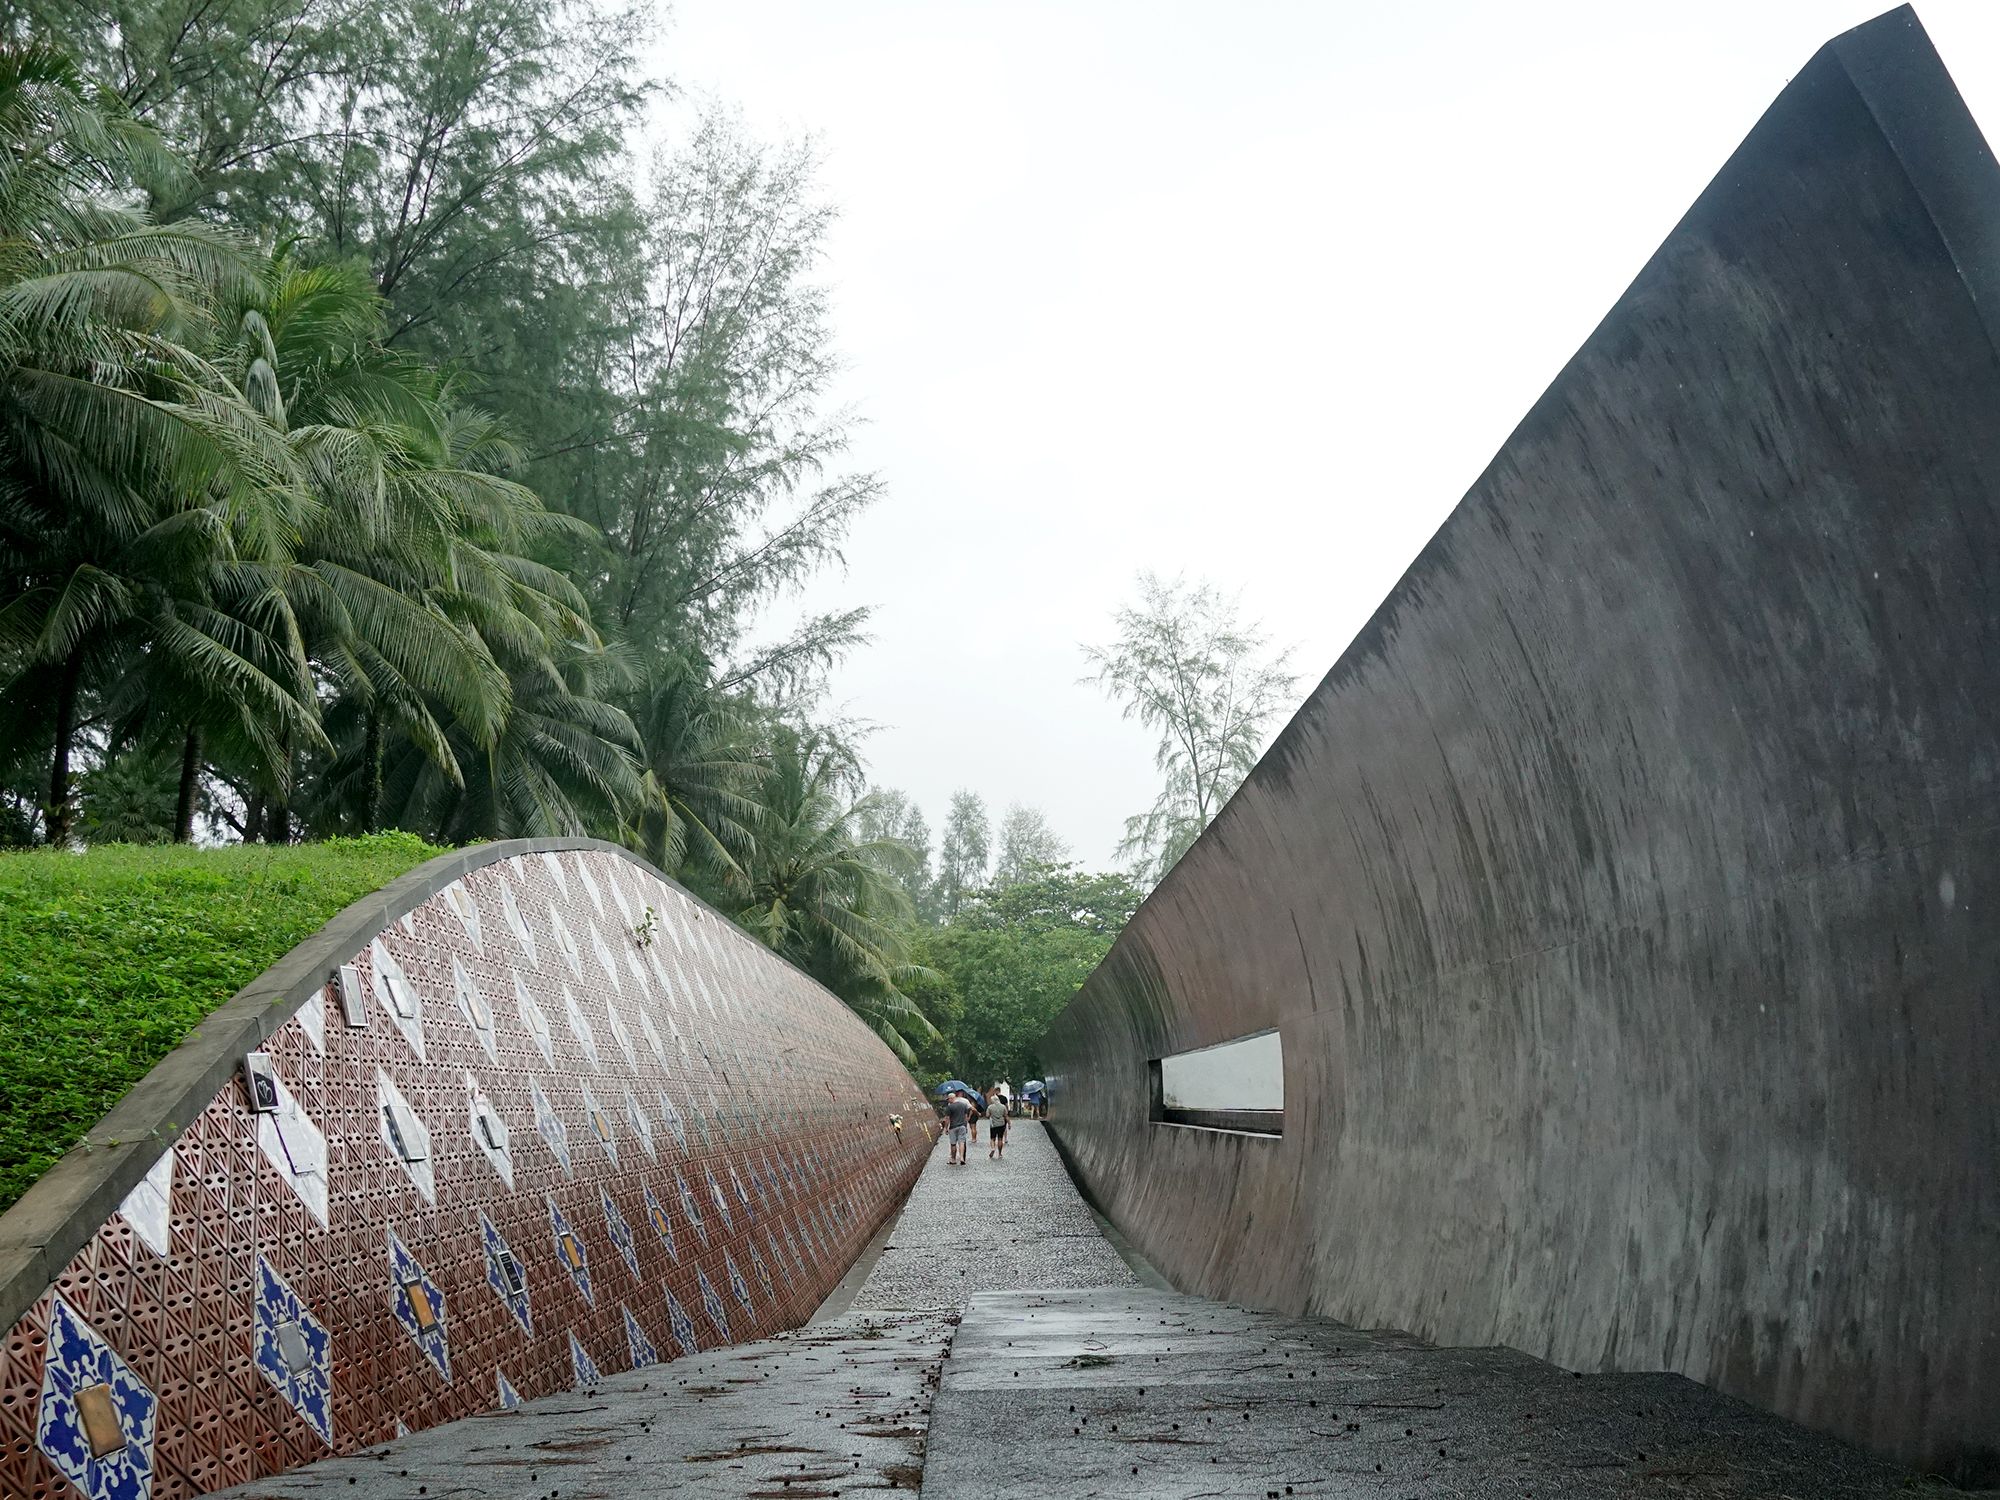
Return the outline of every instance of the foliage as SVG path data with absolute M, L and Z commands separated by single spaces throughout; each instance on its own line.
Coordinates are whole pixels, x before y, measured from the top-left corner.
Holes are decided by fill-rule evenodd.
M 951 924 L 922 936 L 918 951 L 924 963 L 950 980 L 941 1005 L 927 995 L 926 1002 L 945 1034 L 945 1046 L 923 1053 L 927 1074 L 960 1076 L 980 1086 L 997 1079 L 1010 1079 L 1017 1085 L 1042 1074 L 1037 1045 L 1049 1026 L 1106 953 L 1141 899 L 1138 890 L 1121 874 L 1083 874 L 1070 865 L 1042 866 L 1030 879 L 980 893 Z
M 202 1018 L 346 906 L 438 852 L 409 834 L 396 833 L 289 848 L 100 847 L 82 855 L 52 850 L 0 853 L 0 1031 L 0 1209 L 8 1205 L 64 1151 L 77 1142 L 139 1077 L 183 1040 Z
M 1133 857 L 1142 880 L 1162 878 L 1201 833 L 1254 765 L 1273 718 L 1291 704 L 1294 678 L 1286 669 L 1287 652 L 1266 656 L 1267 639 L 1254 624 L 1239 623 L 1237 602 L 1205 583 L 1165 582 L 1145 571 L 1139 575 L 1140 605 L 1116 611 L 1117 638 L 1107 647 L 1085 646 L 1085 658 L 1095 669 L 1092 679 L 1132 717 L 1159 733 L 1155 763 L 1165 782 L 1151 810 L 1128 819 L 1120 855 Z
M 990 854 L 990 829 L 983 799 L 962 788 L 953 793 L 941 843 L 934 905 L 939 916 L 947 921 L 955 916 L 970 896 L 986 883 Z
M 998 856 L 992 877 L 994 885 L 1002 887 L 1030 879 L 1039 867 L 1063 863 L 1069 858 L 1070 846 L 1053 830 L 1041 808 L 1011 804 L 1001 824 Z
M 866 800 L 854 797 L 862 781 L 853 751 L 832 734 L 777 725 L 773 730 L 764 816 L 736 918 L 743 926 L 843 998 L 907 1064 L 915 1060 L 910 1039 L 934 1034 L 934 1028 L 901 986 L 925 975 L 909 954 L 910 907 L 893 873 L 911 857 L 907 847 L 892 839 L 866 839 L 859 832 Z

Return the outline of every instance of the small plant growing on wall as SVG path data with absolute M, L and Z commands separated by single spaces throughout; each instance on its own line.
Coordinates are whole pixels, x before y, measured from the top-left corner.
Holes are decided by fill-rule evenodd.
M 642 919 L 633 929 L 633 934 L 638 945 L 642 948 L 649 947 L 654 940 L 656 935 L 658 917 L 654 908 L 649 904 L 645 906 Z

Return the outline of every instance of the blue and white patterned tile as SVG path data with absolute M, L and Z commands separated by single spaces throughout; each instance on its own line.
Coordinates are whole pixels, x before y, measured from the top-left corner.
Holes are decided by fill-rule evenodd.
M 326 1445 L 332 1446 L 331 1337 L 324 1324 L 314 1317 L 294 1291 L 260 1254 L 258 1259 L 253 1340 L 254 1363 L 265 1379 L 277 1389 Z
M 524 1267 L 485 1211 L 480 1210 L 479 1220 L 487 1283 L 502 1301 L 525 1334 L 534 1336 L 530 1291 Z
M 378 1134 L 389 1155 L 404 1171 L 426 1202 L 434 1205 L 436 1201 L 435 1171 L 430 1152 L 430 1131 L 388 1072 L 377 1066 L 377 1116 Z
M 755 1310 L 750 1287 L 740 1270 L 731 1253 L 725 1251 L 725 1265 L 729 1284 L 744 1312 L 754 1320 Z
M 699 1291 L 704 1308 L 712 1324 L 718 1331 L 724 1343 L 732 1341 L 726 1306 L 704 1270 L 698 1267 L 697 1272 Z
M 510 1382 L 504 1373 L 496 1369 L 495 1376 L 498 1408 L 503 1411 L 515 1411 L 522 1405 L 522 1398 L 516 1387 Z
M 556 939 L 558 948 L 573 977 L 581 981 L 582 975 L 581 956 L 574 938 L 559 909 L 552 904 L 549 909 L 550 924 Z
M 629 1306 L 622 1305 L 631 1366 L 635 1370 L 659 1362 L 658 1352 Z
M 634 1240 L 628 1223 L 607 1189 L 600 1188 L 600 1195 L 609 1236 L 635 1282 L 643 1280 Z
M 438 894 L 444 905 L 459 921 L 476 951 L 483 953 L 483 924 L 477 902 L 463 881 L 452 881 Z
M 711 1200 L 722 1222 L 725 1234 L 734 1232 L 734 1220 L 727 1200 L 712 1170 L 706 1171 L 706 1180 Z
M 650 1160 L 658 1161 L 652 1122 L 639 1103 L 630 1086 L 623 1090 L 626 1120 Z
M 37 1417 L 36 1440 L 43 1454 L 90 1500 L 149 1500 L 154 1476 L 154 1441 L 158 1398 L 88 1324 L 58 1296 L 51 1303 L 44 1372 Z M 87 1411 L 95 1411 L 101 1419 L 94 1432 L 85 1425 Z
M 434 1369 L 447 1381 L 451 1380 L 445 1302 L 435 1282 L 403 1244 L 392 1229 L 387 1234 L 391 1284 L 390 1301 L 393 1314 Z
M 748 1251 L 759 1281 L 765 1292 L 767 1299 L 775 1303 L 777 1296 L 776 1288 L 766 1260 L 753 1243 L 746 1242 Z M 777 1253 L 775 1243 L 772 1243 L 772 1253 L 775 1258 Z M 769 1240 L 769 1232 L 767 1228 L 766 1235 Z
M 664 1088 L 658 1092 L 658 1101 L 662 1117 L 674 1136 L 681 1152 L 685 1155 L 689 1150 L 689 1140 L 686 1124 L 681 1114 Z
M 581 1389 L 594 1387 L 601 1383 L 603 1377 L 597 1364 L 572 1331 L 568 1336 L 576 1388 Z
M 665 1294 L 670 1326 L 675 1341 L 685 1356 L 699 1352 L 700 1347 L 696 1325 L 685 1308 L 670 1290 Z
M 465 1076 L 467 1093 L 469 1131 L 476 1148 L 510 1190 L 514 1187 L 514 1169 L 510 1134 L 497 1107 L 474 1075 L 468 1071 Z
M 546 1199 L 551 1221 L 551 1230 L 558 1254 L 558 1259 L 570 1276 L 586 1303 L 594 1307 L 594 1292 L 589 1270 L 587 1249 L 553 1198 Z

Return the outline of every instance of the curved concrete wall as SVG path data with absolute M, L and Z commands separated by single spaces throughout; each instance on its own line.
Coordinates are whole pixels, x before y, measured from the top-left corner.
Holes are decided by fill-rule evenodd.
M 0 1314 L 13 1326 L 0 1350 L 0 1496 L 137 1500 L 194 1495 L 649 1362 L 798 1325 L 809 1317 L 913 1183 L 930 1140 L 923 1094 L 883 1044 L 836 998 L 620 849 L 589 840 L 479 846 L 431 862 L 344 913 L 231 1001 L 144 1080 L 95 1133 L 0 1219 Z M 250 1048 L 269 1054 L 282 1100 L 277 1113 L 253 1113 L 239 1067 Z M 366 1024 L 350 1025 L 335 974 L 352 964 Z
M 1904 9 L 1829 44 L 1791 84 L 1520 427 L 1203 839 L 1159 887 L 1046 1040 L 1059 1128 L 1089 1188 L 1135 1245 L 1183 1289 L 1470 1343 L 1503 1342 L 1578 1368 L 1675 1370 L 1905 1458 L 1972 1466 L 2000 1448 L 2000 855 L 2000 369 L 1989 319 L 2000 305 L 2000 175 L 1911 12 Z M 1280 1140 L 1148 1123 L 1147 1060 L 1273 1027 L 1283 1037 L 1285 1120 Z

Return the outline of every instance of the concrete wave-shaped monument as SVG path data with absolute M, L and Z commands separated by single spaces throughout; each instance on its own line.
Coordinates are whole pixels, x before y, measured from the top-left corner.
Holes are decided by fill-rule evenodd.
M 835 997 L 625 851 L 597 841 L 534 840 L 479 846 L 433 860 L 344 912 L 214 1014 L 0 1220 L 0 1495 L 132 1500 L 193 1495 L 678 1355 L 766 1335 L 805 1322 L 909 1190 L 932 1138 L 923 1094 L 885 1045 Z
M 1205 836 L 1160 886 L 1046 1040 L 1061 1138 L 1108 1215 L 1180 1289 L 1464 1343 L 1502 1342 L 1580 1369 L 1671 1369 L 1903 1458 L 1973 1470 L 2000 1451 L 2000 678 L 2000 172 L 1912 12 L 1903 8 L 1832 41 L 1797 75 L 1527 417 Z M 1260 1081 L 1245 1050 L 1238 1099 L 1217 1061 L 1179 1055 L 1273 1029 L 1278 1075 Z

